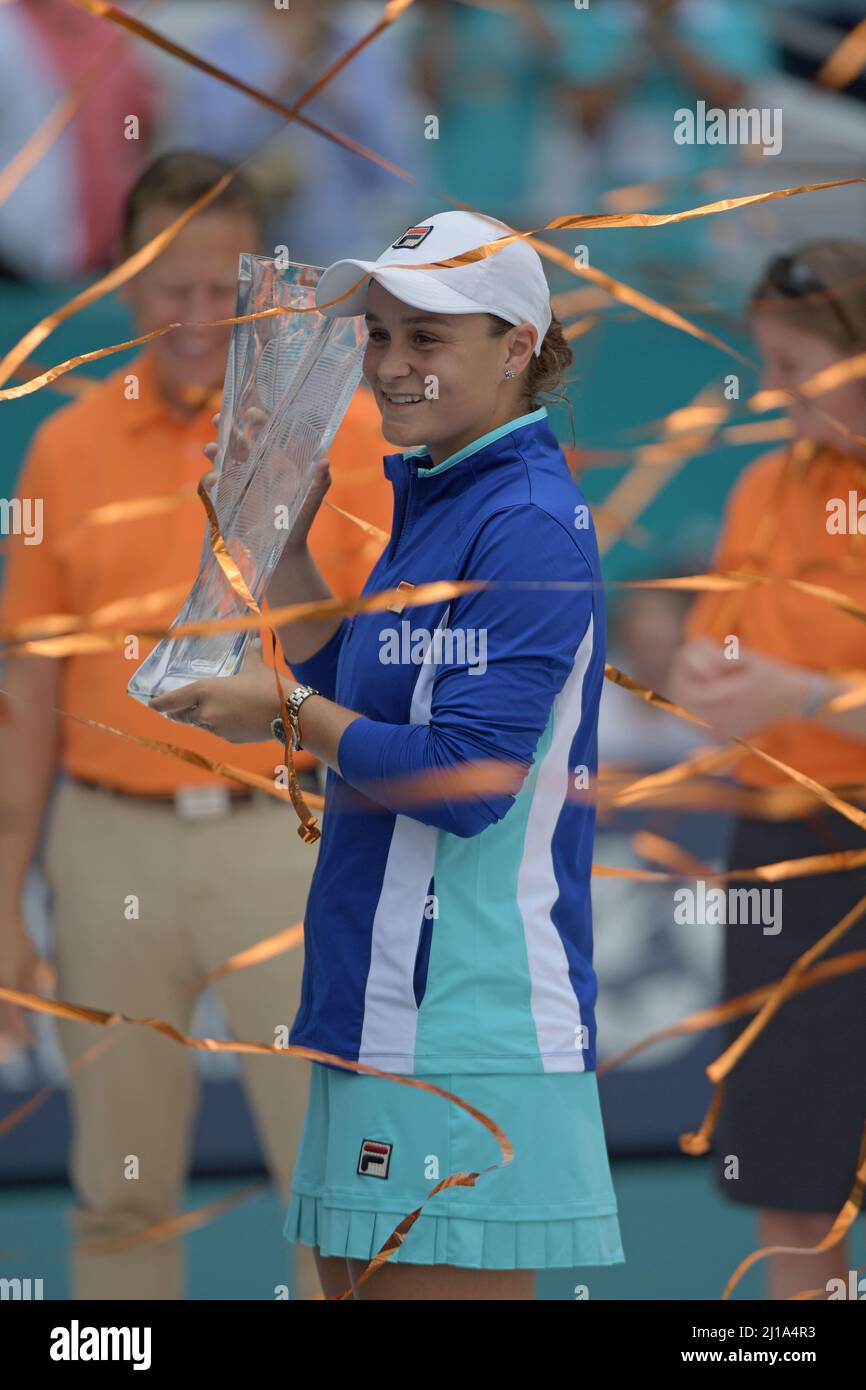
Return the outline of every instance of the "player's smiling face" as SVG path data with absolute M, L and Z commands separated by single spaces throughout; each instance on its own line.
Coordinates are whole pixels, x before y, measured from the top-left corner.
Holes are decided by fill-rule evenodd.
M 382 414 L 382 432 L 389 442 L 401 448 L 426 445 L 435 464 L 487 431 L 501 406 L 504 373 L 510 335 L 493 336 L 487 314 L 442 315 L 415 308 L 400 301 L 374 280 L 370 285 L 366 318 L 369 335 L 363 369 Z

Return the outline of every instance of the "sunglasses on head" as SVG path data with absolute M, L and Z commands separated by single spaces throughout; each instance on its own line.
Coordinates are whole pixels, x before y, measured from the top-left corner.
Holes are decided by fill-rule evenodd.
M 777 292 L 787 298 L 802 298 L 819 294 L 836 315 L 844 330 L 847 338 L 852 342 L 857 341 L 858 335 L 831 287 L 827 285 L 809 264 L 791 254 L 777 257 L 768 267 L 767 280 Z

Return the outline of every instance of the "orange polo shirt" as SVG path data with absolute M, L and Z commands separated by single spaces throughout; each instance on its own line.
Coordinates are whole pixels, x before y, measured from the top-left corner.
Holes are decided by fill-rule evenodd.
M 198 573 L 206 520 L 195 486 L 208 466 L 201 447 L 213 437 L 212 400 L 192 418 L 181 417 L 160 396 L 147 352 L 73 403 L 54 413 L 38 430 L 16 485 L 17 497 L 42 499 L 43 537 L 40 544 L 25 544 L 24 536 L 11 535 L 7 541 L 2 614 L 4 624 L 50 613 L 90 614 L 110 603 L 178 587 L 160 610 L 141 618 L 141 626 L 172 621 Z M 210 733 L 168 720 L 127 695 L 127 681 L 156 643 L 142 637 L 137 658 L 127 659 L 122 650 L 63 658 L 59 708 L 134 734 L 161 739 L 270 777 L 283 757 L 276 742 L 230 745 Z M 227 778 L 61 717 L 61 763 L 68 773 L 131 791 L 170 791 L 180 785 L 215 781 L 236 786 Z M 355 395 L 329 451 L 333 480 L 328 499 L 386 531 L 391 525 L 392 493 L 383 471 L 382 456 L 391 450 L 380 434 L 379 412 L 371 395 L 362 387 Z M 342 516 L 323 506 L 314 522 L 309 547 L 336 596 L 351 597 L 358 593 L 383 546 Z M 88 519 L 89 512 L 108 503 L 187 491 L 189 499 L 156 514 L 99 525 Z M 139 399 L 126 399 L 125 382 L 131 372 L 139 377 Z M 311 755 L 301 753 L 297 766 L 313 766 Z M 263 636 L 263 654 L 270 663 L 270 638 Z M 287 670 L 280 650 L 277 667 Z M 124 618 L 133 632 L 136 620 Z
M 847 506 L 850 492 L 866 500 L 866 464 L 835 450 L 823 447 L 804 465 L 787 448 L 759 459 L 741 475 L 729 500 L 715 563 L 716 571 L 740 570 L 795 579 L 833 588 L 866 607 L 866 535 L 835 534 L 828 529 L 828 502 L 841 498 Z M 817 598 L 778 582 L 728 594 L 702 594 L 691 609 L 685 628 L 689 637 L 708 636 L 721 642 L 728 634 L 738 635 L 742 644 L 787 663 L 831 674 L 866 669 L 866 624 Z M 759 736 L 760 748 L 823 783 L 838 786 L 866 785 L 866 743 L 810 720 L 784 720 Z M 745 755 L 736 764 L 736 776 L 746 784 L 762 786 L 790 783 L 790 779 L 752 755 Z

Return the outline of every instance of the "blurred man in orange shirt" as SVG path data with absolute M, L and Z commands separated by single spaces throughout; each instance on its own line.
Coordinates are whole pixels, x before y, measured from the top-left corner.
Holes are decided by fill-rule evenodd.
M 188 1032 L 200 978 L 245 948 L 301 920 L 317 850 L 299 839 L 294 810 L 264 793 L 54 713 L 53 708 L 222 759 L 223 743 L 205 730 L 166 721 L 127 695 L 127 681 L 155 643 L 142 639 L 138 648 L 62 658 L 23 656 L 7 659 L 8 718 L 0 725 L 0 761 L 5 769 L 0 824 L 0 985 L 33 991 L 37 959 L 24 922 L 22 898 L 29 867 L 44 840 L 43 868 L 52 891 L 58 996 L 67 1000 L 138 1017 L 157 1016 Z M 170 623 L 198 572 L 205 518 L 196 493 L 221 389 L 230 329 L 190 326 L 174 330 L 40 427 L 18 482 L 17 494 L 42 506 L 41 543 L 10 536 L 2 612 L 4 624 L 57 612 L 87 615 L 117 603 L 128 626 Z M 78 1200 L 70 1225 L 82 1243 L 134 1232 L 176 1215 L 182 1191 L 197 1081 L 193 1053 L 148 1029 L 119 1030 L 107 1050 L 69 1075 L 74 1131 L 71 1178 Z M 233 315 L 239 252 L 259 247 L 261 219 L 254 190 L 239 176 L 125 290 L 140 335 L 172 321 L 192 325 Z M 307 1069 L 287 1059 L 244 1057 L 241 1066 L 269 1169 L 283 1197 L 287 1194 L 306 1103 Z M 390 491 L 383 475 L 379 413 L 371 397 L 359 390 L 329 451 L 335 504 L 386 529 L 390 522 Z M 233 1034 L 273 1044 L 295 1016 L 304 954 L 298 947 L 221 979 L 218 986 Z M 124 255 L 142 246 L 196 200 L 229 167 L 209 157 L 180 152 L 161 156 L 140 178 L 128 200 Z M 181 1250 L 175 1240 L 108 1255 L 75 1251 L 75 1298 L 182 1298 Z M 338 595 L 358 593 L 382 546 L 336 511 L 322 510 L 312 540 L 317 562 Z M 231 754 L 235 764 L 272 779 L 285 754 L 276 742 L 240 746 Z M 105 1030 L 64 1020 L 57 1025 L 66 1061 L 71 1065 Z M 103 524 L 96 509 L 142 497 L 169 499 L 152 511 Z M 319 1289 L 310 1250 L 299 1248 L 293 1297 L 309 1297 Z M 30 1036 L 26 1013 L 0 1004 L 0 1030 L 25 1043 Z M 302 790 L 318 790 L 315 760 L 303 752 L 296 759 Z M 158 591 L 158 609 L 137 602 Z

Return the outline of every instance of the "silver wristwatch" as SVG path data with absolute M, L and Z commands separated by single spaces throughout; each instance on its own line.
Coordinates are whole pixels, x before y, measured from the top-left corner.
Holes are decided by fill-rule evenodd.
M 292 736 L 292 747 L 294 751 L 302 751 L 302 745 L 300 740 L 299 719 L 299 711 L 305 700 L 311 696 L 321 694 L 315 688 L 299 684 L 287 697 L 286 701 L 289 717 Z M 271 724 L 271 731 L 274 738 L 282 744 L 286 744 L 286 732 L 282 715 L 278 714 Z

